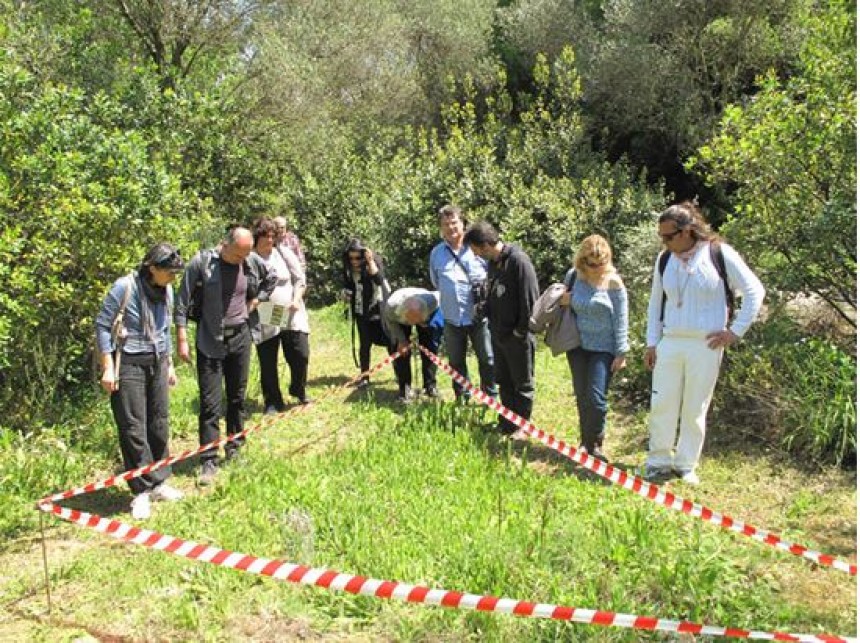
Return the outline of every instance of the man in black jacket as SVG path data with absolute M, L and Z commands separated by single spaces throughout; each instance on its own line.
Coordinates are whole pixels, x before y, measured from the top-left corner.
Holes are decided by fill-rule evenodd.
M 535 337 L 529 330 L 529 318 L 540 292 L 533 263 L 520 247 L 502 242 L 496 229 L 486 221 L 474 223 L 467 231 L 464 240 L 474 253 L 488 261 L 488 316 L 495 359 L 496 376 L 502 404 L 525 419 L 530 419 L 534 398 L 534 363 L 536 344 Z M 509 421 L 500 416 L 498 428 L 501 433 L 521 440 L 526 435 Z
M 178 354 L 183 361 L 189 362 L 191 358 L 187 334 L 190 304 L 197 301 L 200 307 L 196 330 L 197 373 L 199 390 L 199 438 L 201 446 L 219 438 L 223 379 L 227 402 L 225 417 L 227 434 L 233 435 L 243 431 L 244 407 L 252 344 L 249 323 L 258 303 L 267 300 L 277 284 L 277 275 L 258 256 L 250 254 L 253 246 L 253 236 L 248 228 L 237 226 L 231 228 L 220 245 L 213 249 L 199 251 L 186 266 L 175 309 L 174 318 L 177 328 Z M 211 449 L 201 453 L 201 473 L 198 484 L 207 485 L 213 484 L 217 471 L 217 451 Z M 236 455 L 244 440 L 238 437 L 225 445 L 225 454 L 228 461 Z

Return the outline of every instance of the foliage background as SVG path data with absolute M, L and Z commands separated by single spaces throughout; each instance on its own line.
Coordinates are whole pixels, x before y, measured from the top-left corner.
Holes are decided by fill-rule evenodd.
M 86 403 L 93 316 L 110 282 L 133 267 L 149 243 L 166 238 L 178 244 L 186 256 L 215 241 L 226 223 L 285 212 L 306 244 L 315 304 L 333 301 L 340 248 L 355 233 L 386 256 L 394 283 L 425 283 L 425 259 L 437 236 L 434 211 L 445 202 L 459 202 L 473 219 L 487 218 L 532 255 L 543 286 L 562 275 L 578 239 L 595 231 L 609 236 L 632 295 L 634 337 L 642 338 L 644 299 L 654 255 L 653 218 L 669 201 L 698 195 L 710 217 L 766 282 L 769 316 L 730 361 L 713 410 L 757 424 L 757 434 L 814 462 L 853 464 L 856 450 L 856 99 L 855 4 L 840 0 L 666 0 L 632 1 L 492 0 L 352 3 L 317 0 L 188 3 L 177 0 L 0 1 L 0 417 L 5 431 L 38 433 L 61 425 Z M 634 405 L 642 403 L 648 377 L 635 358 L 619 396 Z M 817 413 L 820 399 L 840 400 Z

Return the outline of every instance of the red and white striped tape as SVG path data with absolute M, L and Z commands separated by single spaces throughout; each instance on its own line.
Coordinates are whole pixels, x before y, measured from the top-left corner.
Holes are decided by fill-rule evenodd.
M 827 566 L 857 576 L 857 565 L 785 540 L 776 534 L 768 532 L 677 496 L 639 478 L 592 457 L 585 450 L 575 448 L 541 430 L 479 389 L 435 354 L 419 345 L 420 350 L 461 385 L 469 390 L 474 397 L 548 447 L 558 452 L 607 480 L 654 502 L 748 537 L 778 549 L 812 561 L 823 566 Z
M 793 634 L 778 632 L 753 631 L 609 612 L 462 593 L 354 576 L 318 568 L 312 569 L 282 561 L 258 558 L 180 539 L 87 513 L 60 507 L 55 502 L 117 484 L 223 444 L 234 436 L 228 436 L 199 448 L 105 480 L 49 497 L 38 502 L 37 508 L 66 520 L 125 541 L 190 559 L 297 583 L 370 596 L 445 607 L 511 614 L 527 617 L 549 618 L 595 625 L 728 637 L 784 641 L 857 642 L 854 638 L 827 635 Z M 431 353 L 425 350 L 438 365 L 473 392 L 477 398 L 549 446 L 610 480 L 649 498 L 680 510 L 708 519 L 729 528 L 738 523 L 706 509 L 662 492 L 657 488 L 575 450 L 538 429 L 471 385 L 468 381 Z M 373 374 L 404 353 L 408 347 L 390 355 L 376 366 L 342 386 L 348 386 L 366 374 Z M 257 425 L 237 434 L 243 436 L 264 426 Z M 748 531 L 735 529 L 754 537 Z
M 136 469 L 127 471 L 100 481 L 95 482 L 52 495 L 39 500 L 37 504 L 58 502 L 113 486 L 149 473 L 166 466 L 182 461 L 206 451 L 219 447 L 236 438 L 243 438 L 251 433 L 269 427 L 278 417 L 251 426 L 236 434 L 219 438 L 198 448 L 185 451 L 181 453 Z M 406 347 L 387 356 L 383 361 L 367 371 L 356 376 L 341 386 L 334 389 L 323 395 L 318 401 L 321 401 L 341 388 L 345 388 L 358 381 L 361 377 L 373 375 L 406 351 Z M 304 411 L 309 407 L 303 405 L 289 409 L 282 416 Z
M 261 558 L 180 539 L 80 511 L 63 508 L 48 502 L 39 503 L 39 509 L 78 525 L 124 541 L 189 559 L 294 583 L 348 592 L 354 594 L 420 604 L 576 622 L 586 624 L 668 632 L 750 639 L 801 642 L 856 643 L 856 639 L 825 634 L 795 634 L 779 632 L 754 631 L 635 615 L 523 601 L 514 599 L 464 593 L 357 576 L 320 568 L 310 568 L 278 560 Z

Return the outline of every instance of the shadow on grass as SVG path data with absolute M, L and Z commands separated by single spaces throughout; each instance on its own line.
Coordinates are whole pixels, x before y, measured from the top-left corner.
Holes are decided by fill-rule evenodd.
M 128 512 L 132 494 L 126 482 L 122 481 L 111 487 L 71 498 L 58 503 L 63 507 L 80 511 L 97 514 L 104 517 L 111 517 Z M 193 456 L 171 465 L 172 476 L 195 479 L 199 471 L 199 456 Z M 122 471 L 116 471 L 115 475 L 119 475 Z
M 612 487 L 614 483 L 600 476 L 555 450 L 533 439 L 521 440 L 513 440 L 499 432 L 496 426 L 496 416 L 492 413 L 492 420 L 483 422 L 461 430 L 467 430 L 473 442 L 492 456 L 500 459 L 515 457 L 531 464 L 542 465 L 547 468 L 547 474 L 559 477 L 572 477 L 584 482 L 589 482 Z M 620 461 L 610 461 L 609 464 L 620 471 L 632 473 L 636 465 Z M 485 417 L 489 417 L 491 413 L 487 412 Z
M 331 386 L 338 387 L 342 386 L 351 380 L 353 378 L 343 375 L 328 375 L 324 376 L 320 376 L 308 379 L 307 384 L 308 387 L 326 387 Z
M 63 507 L 110 518 L 120 514 L 128 514 L 132 493 L 124 486 L 111 490 L 105 489 L 69 499 L 60 503 Z

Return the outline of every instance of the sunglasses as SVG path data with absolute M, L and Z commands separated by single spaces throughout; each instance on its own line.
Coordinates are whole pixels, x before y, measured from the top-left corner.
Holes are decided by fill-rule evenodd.
M 658 235 L 662 240 L 664 242 L 669 242 L 683 231 L 683 229 L 677 229 L 673 232 L 669 233 L 658 233 Z
M 166 270 L 175 271 L 181 271 L 183 268 L 183 262 L 178 252 L 174 250 L 170 253 L 152 264 L 154 267 Z

